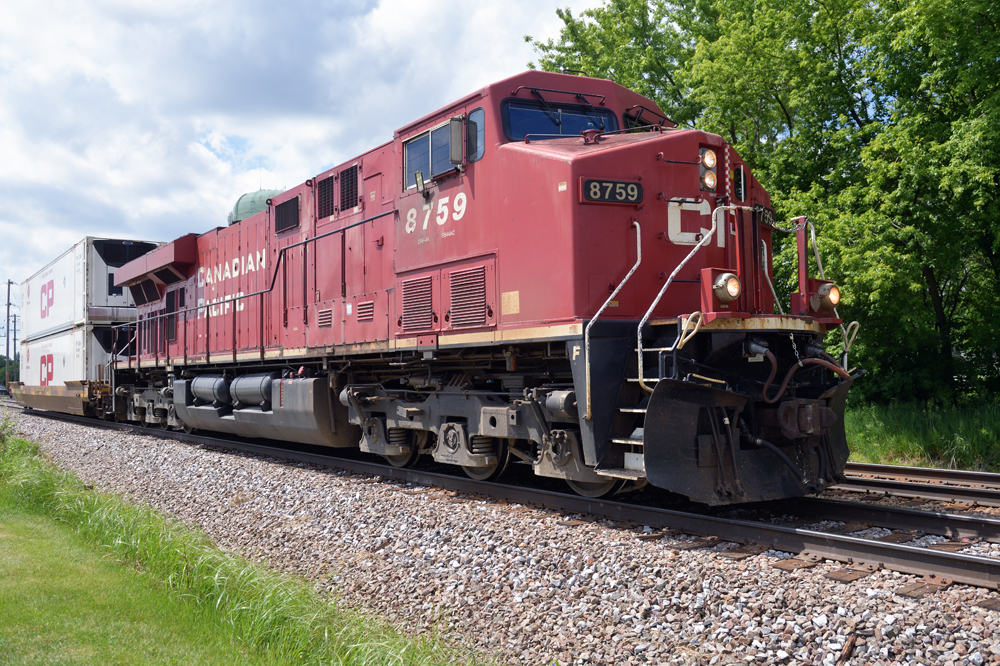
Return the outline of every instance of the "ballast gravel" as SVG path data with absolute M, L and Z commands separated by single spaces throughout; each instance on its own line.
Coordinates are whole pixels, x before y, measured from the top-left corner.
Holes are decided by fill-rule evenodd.
M 55 462 L 97 487 L 139 500 L 203 529 L 222 547 L 309 579 L 344 605 L 380 615 L 409 633 L 433 630 L 484 657 L 510 664 L 855 664 L 943 664 L 950 666 L 1000 663 L 999 613 L 976 606 L 996 593 L 959 585 L 916 600 L 894 592 L 916 578 L 883 570 L 850 583 L 834 582 L 823 575 L 841 566 L 832 562 L 790 572 L 772 566 L 791 554 L 768 551 L 739 560 L 723 556 L 732 543 L 685 551 L 692 538 L 682 535 L 659 537 L 650 528 L 519 506 L 487 498 L 363 477 L 339 470 L 213 450 L 175 442 L 13 413 L 18 428 Z

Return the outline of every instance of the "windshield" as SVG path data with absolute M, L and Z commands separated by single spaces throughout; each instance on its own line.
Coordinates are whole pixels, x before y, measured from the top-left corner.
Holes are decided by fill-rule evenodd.
M 582 131 L 592 129 L 611 131 L 618 129 L 616 116 L 610 111 L 587 106 L 523 101 L 508 101 L 504 103 L 503 116 L 504 130 L 509 140 L 523 140 L 526 135 L 536 135 L 579 136 Z

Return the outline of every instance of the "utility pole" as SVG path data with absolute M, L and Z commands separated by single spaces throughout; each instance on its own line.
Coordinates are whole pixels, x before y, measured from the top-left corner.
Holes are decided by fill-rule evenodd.
M 7 326 L 5 338 L 6 344 L 5 371 L 5 379 L 4 388 L 6 389 L 9 385 L 9 372 L 10 350 L 10 289 L 12 282 L 9 278 L 7 281 L 7 294 L 6 317 L 6 324 Z
M 18 357 L 17 336 L 17 316 L 16 312 L 13 316 L 13 335 L 14 341 L 13 345 L 14 349 L 14 356 L 16 362 Z M 18 381 L 20 380 L 19 373 L 19 363 L 16 366 L 18 373 Z

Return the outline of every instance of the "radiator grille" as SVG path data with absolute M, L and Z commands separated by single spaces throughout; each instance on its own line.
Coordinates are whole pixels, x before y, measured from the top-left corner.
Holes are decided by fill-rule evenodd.
M 374 302 L 371 301 L 357 303 L 357 320 L 359 323 L 364 322 L 372 322 L 374 319 Z
M 332 327 L 333 321 L 333 309 L 322 309 L 317 311 L 317 323 L 318 327 Z
M 401 285 L 402 299 L 403 332 L 426 330 L 433 327 L 433 298 L 432 293 L 433 287 L 431 275 L 402 281 Z
M 275 208 L 275 232 L 279 233 L 285 230 L 295 227 L 299 225 L 299 198 L 296 197 L 287 201 L 277 205 Z
M 451 292 L 450 323 L 453 328 L 458 327 L 481 326 L 486 324 L 487 315 L 485 266 L 480 266 L 472 269 L 450 272 Z
M 331 216 L 335 214 L 334 177 L 331 176 L 318 183 L 318 217 L 322 219 Z
M 358 167 L 355 165 L 344 170 L 340 174 L 340 207 L 341 211 L 345 211 L 354 207 L 358 204 Z

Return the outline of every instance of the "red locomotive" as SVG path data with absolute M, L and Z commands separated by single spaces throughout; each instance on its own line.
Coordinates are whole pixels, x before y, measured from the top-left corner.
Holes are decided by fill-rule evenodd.
M 530 71 L 483 88 L 399 129 L 391 141 L 286 191 L 244 196 L 226 227 L 179 238 L 119 268 L 115 283 L 129 287 L 138 309 L 134 355 L 117 366 L 107 398 L 95 410 L 127 420 L 337 447 L 359 447 L 402 467 L 424 455 L 461 467 L 475 479 L 497 479 L 512 461 L 529 464 L 538 475 L 563 478 L 579 493 L 597 497 L 646 482 L 712 505 L 803 495 L 839 480 L 848 455 L 842 412 L 852 378 L 822 347 L 826 328 L 836 324 L 837 287 L 807 276 L 805 225 L 799 223 L 800 283 L 788 315 L 777 314 L 770 278 L 774 218 L 769 198 L 737 153 L 720 136 L 676 127 L 651 100 L 606 80 Z

